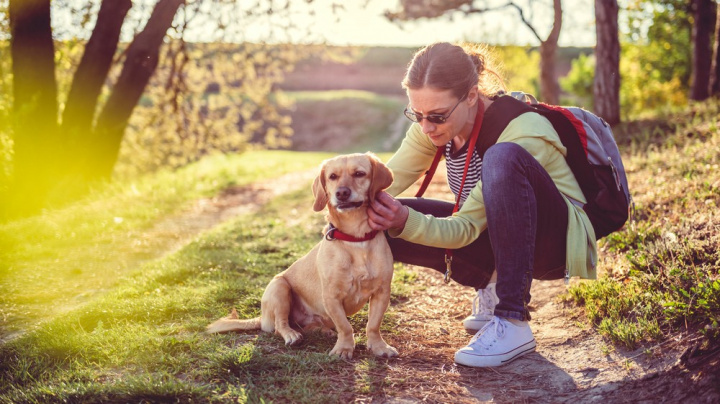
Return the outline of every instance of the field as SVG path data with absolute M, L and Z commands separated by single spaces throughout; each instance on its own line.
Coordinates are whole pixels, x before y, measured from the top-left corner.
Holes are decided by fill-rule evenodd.
M 468 340 L 459 322 L 469 309 L 472 292 L 454 285 L 448 289 L 431 270 L 397 265 L 392 288 L 392 303 L 382 326 L 389 342 L 399 349 L 401 357 L 389 360 L 375 358 L 363 348 L 364 310 L 351 318 L 359 350 L 351 362 L 327 356 L 333 339 L 311 334 L 299 348 L 285 348 L 278 336 L 254 332 L 215 336 L 204 335 L 204 326 L 235 307 L 243 318 L 258 315 L 261 292 L 270 279 L 317 243 L 324 215 L 311 212 L 309 185 L 321 161 L 332 153 L 252 151 L 232 156 L 213 156 L 175 172 L 167 171 L 97 190 L 80 203 L 0 226 L 0 335 L 0 403 L 103 402 L 480 402 L 581 402 L 599 398 L 609 402 L 645 401 L 708 402 L 720 400 L 720 349 L 718 344 L 720 241 L 720 197 L 718 103 L 707 103 L 645 121 L 627 122 L 617 130 L 636 206 L 635 222 L 601 242 L 600 280 L 591 282 L 573 281 L 570 289 L 551 283 L 536 282 L 533 326 L 539 342 L 538 352 L 497 370 L 466 369 L 452 364 L 452 352 Z M 364 93 L 348 93 L 365 105 L 385 105 L 383 100 Z M 322 101 L 322 95 L 299 94 L 298 99 Z M 442 197 L 439 184 L 429 191 Z M 384 150 L 375 142 L 369 149 Z

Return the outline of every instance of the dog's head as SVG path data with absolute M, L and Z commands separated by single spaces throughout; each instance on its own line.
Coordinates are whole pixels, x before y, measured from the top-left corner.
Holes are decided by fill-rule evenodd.
M 324 161 L 321 167 L 320 173 L 313 183 L 312 189 L 315 199 L 313 209 L 320 212 L 327 204 L 339 212 L 352 210 L 367 204 L 374 199 L 377 193 L 391 185 L 393 180 L 392 172 L 373 154 L 369 152 L 364 154 L 359 153 L 339 156 Z

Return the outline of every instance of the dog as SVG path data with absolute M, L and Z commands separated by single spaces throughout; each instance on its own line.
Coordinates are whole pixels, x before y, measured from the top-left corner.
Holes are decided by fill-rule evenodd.
M 367 328 L 367 347 L 373 354 L 383 357 L 395 357 L 399 351 L 386 343 L 380 333 L 380 326 L 390 300 L 390 287 L 393 274 L 393 258 L 384 233 L 371 230 L 367 221 L 367 209 L 377 193 L 391 185 L 393 178 L 392 172 L 372 153 L 335 156 L 323 162 L 319 174 L 312 184 L 314 199 L 313 209 L 317 212 L 328 209 L 324 237 L 311 251 L 273 278 L 264 291 L 261 301 L 261 316 L 253 319 L 239 319 L 234 309 L 229 317 L 220 319 L 207 326 L 207 333 L 218 333 L 242 330 L 259 330 L 280 334 L 287 345 L 293 345 L 302 340 L 302 334 L 289 326 L 294 323 L 303 332 L 318 330 L 328 336 L 337 336 L 337 340 L 330 354 L 351 360 L 355 346 L 353 329 L 347 317 L 357 312 L 369 301 Z

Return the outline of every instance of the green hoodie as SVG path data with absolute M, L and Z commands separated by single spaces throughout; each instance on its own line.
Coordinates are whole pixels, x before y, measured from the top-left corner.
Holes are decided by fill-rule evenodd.
M 566 265 L 569 275 L 589 279 L 596 279 L 597 249 L 594 230 L 584 210 L 572 203 L 571 199 L 583 204 L 586 200 L 565 159 L 566 149 L 562 144 L 556 131 L 547 119 L 535 113 L 525 113 L 512 120 L 501 134 L 497 142 L 512 142 L 520 145 L 538 160 L 552 178 L 565 200 L 568 208 L 567 251 Z M 388 234 L 414 243 L 441 248 L 456 249 L 470 244 L 488 227 L 482 192 L 482 184 L 480 180 L 473 189 L 460 210 L 451 217 L 438 218 L 409 209 L 409 216 L 403 230 L 391 229 Z M 408 131 L 400 147 L 387 164 L 394 174 L 394 182 L 386 191 L 395 197 L 408 188 L 427 171 L 437 150 L 428 137 L 423 133 L 419 124 L 413 124 Z

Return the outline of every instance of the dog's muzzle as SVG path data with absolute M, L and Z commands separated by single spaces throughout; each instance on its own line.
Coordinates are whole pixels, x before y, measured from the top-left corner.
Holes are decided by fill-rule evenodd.
M 347 210 L 354 209 L 358 208 L 362 206 L 364 202 L 363 201 L 359 201 L 357 202 L 343 202 L 336 205 L 336 209 L 341 210 Z

